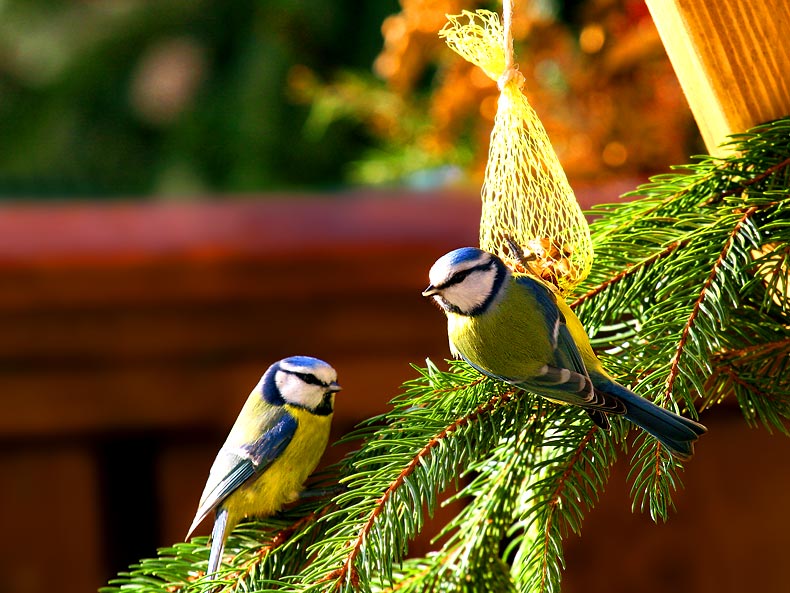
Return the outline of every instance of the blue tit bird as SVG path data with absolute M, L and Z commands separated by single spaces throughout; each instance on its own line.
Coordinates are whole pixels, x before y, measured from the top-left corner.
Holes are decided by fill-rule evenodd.
M 534 276 L 512 272 L 498 256 L 476 248 L 467 247 L 454 250 L 438 259 L 429 272 L 430 285 L 421 294 L 434 300 L 447 315 L 450 350 L 483 374 L 509 383 L 558 403 L 576 405 L 585 409 L 596 424 L 605 429 L 609 428 L 608 414 L 622 415 L 655 437 L 676 457 L 687 460 L 693 453 L 693 442 L 707 430 L 704 426 L 656 405 L 625 388 L 609 376 L 594 353 L 582 324 L 560 295 Z
M 272 515 L 286 504 L 297 499 L 307 478 L 316 467 L 327 445 L 334 405 L 334 396 L 339 390 L 336 371 L 324 361 L 306 356 L 295 356 L 281 360 L 269 367 L 250 394 L 212 466 L 194 519 L 187 535 L 187 539 L 203 519 L 214 511 L 215 516 L 207 574 L 214 574 L 219 567 L 227 536 L 241 519 L 251 516 L 263 517 Z

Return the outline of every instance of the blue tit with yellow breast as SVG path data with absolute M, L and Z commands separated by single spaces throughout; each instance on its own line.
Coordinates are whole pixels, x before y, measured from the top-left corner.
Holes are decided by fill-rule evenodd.
M 560 295 L 542 281 L 531 275 L 512 272 L 499 257 L 479 249 L 468 247 L 455 250 L 438 259 L 429 272 L 430 285 L 421 294 L 433 299 L 446 314 L 451 351 L 483 374 L 509 383 L 558 403 L 583 407 L 596 424 L 605 429 L 609 428 L 608 414 L 622 415 L 655 437 L 676 457 L 687 460 L 693 453 L 693 442 L 707 430 L 703 425 L 658 406 L 628 390 L 609 376 L 594 353 L 582 324 Z
M 336 371 L 324 361 L 306 356 L 295 356 L 281 360 L 269 367 L 249 396 L 213 464 L 194 519 L 188 533 L 187 539 L 203 519 L 213 512 L 215 516 L 207 574 L 212 575 L 219 567 L 226 538 L 239 521 L 250 516 L 265 517 L 273 514 L 286 504 L 297 499 L 307 478 L 316 467 L 327 445 L 334 405 L 334 396 L 339 390 Z

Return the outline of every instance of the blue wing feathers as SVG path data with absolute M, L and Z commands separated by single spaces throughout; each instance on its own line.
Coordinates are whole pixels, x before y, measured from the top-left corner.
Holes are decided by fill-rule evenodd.
M 297 427 L 297 422 L 285 409 L 280 409 L 277 414 L 269 417 L 263 427 L 261 436 L 252 443 L 235 448 L 230 437 L 217 456 L 212 467 L 207 485 L 201 500 L 198 511 L 187 536 L 192 533 L 195 528 L 212 510 L 217 509 L 211 538 L 211 548 L 207 570 L 207 574 L 212 575 L 219 569 L 227 531 L 229 514 L 228 509 L 222 505 L 223 501 L 247 481 L 264 471 L 279 457 L 290 442 Z
M 587 371 L 577 346 L 564 322 L 562 322 L 559 328 L 557 346 L 555 352 L 556 367 L 567 368 L 580 374 L 587 375 Z
M 280 417 L 277 423 L 272 426 L 255 441 L 244 448 L 248 453 L 258 472 L 269 466 L 274 460 L 278 458 L 290 442 L 297 427 L 297 422 L 291 415 L 286 412 Z
M 227 469 L 222 477 L 205 490 L 200 502 L 199 508 L 187 535 L 187 538 L 209 513 L 214 509 L 231 493 L 254 474 L 255 470 L 254 466 L 250 460 L 237 455 L 220 452 L 214 464 L 222 463 Z M 211 474 L 208 478 L 211 482 Z
M 277 421 L 254 442 L 241 448 L 249 455 L 245 457 L 235 455 L 236 461 L 227 465 L 228 469 L 226 474 L 212 491 L 213 507 L 217 505 L 240 486 L 254 475 L 263 472 L 282 452 L 290 442 L 297 427 L 297 422 L 291 415 L 284 411 Z M 229 457 L 234 455 L 228 452 Z
M 279 457 L 290 442 L 297 427 L 297 421 L 283 408 L 282 412 L 272 419 L 259 438 L 253 442 L 235 449 L 226 444 L 220 451 L 213 465 L 196 515 L 187 537 L 207 515 L 250 478 L 261 473 Z
M 582 357 L 574 340 L 567 327 L 565 318 L 557 305 L 556 296 L 545 286 L 529 276 L 515 276 L 515 281 L 529 292 L 534 298 L 546 324 L 546 328 L 552 338 L 552 343 L 554 347 L 553 366 L 561 369 L 565 368 L 586 376 L 587 372 Z
M 556 298 L 550 289 L 531 277 L 523 275 L 513 277 L 516 283 L 527 290 L 536 301 L 545 322 L 549 335 L 553 336 L 558 323 L 564 324 L 565 321 L 556 303 Z

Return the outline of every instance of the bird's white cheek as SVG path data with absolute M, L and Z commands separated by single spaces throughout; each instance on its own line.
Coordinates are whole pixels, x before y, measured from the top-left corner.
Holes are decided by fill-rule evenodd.
M 281 395 L 288 401 L 291 395 L 299 392 L 303 383 L 299 378 L 289 373 L 279 372 L 275 376 L 275 383 Z
M 288 403 L 292 403 L 309 409 L 315 409 L 320 403 L 323 398 L 324 390 L 322 387 L 311 385 L 306 385 L 302 383 L 299 390 L 294 390 L 289 396 L 285 398 Z
M 443 296 L 446 302 L 452 305 L 462 312 L 472 311 L 484 302 L 490 290 L 490 285 L 486 291 L 481 291 L 479 286 L 475 283 L 467 281 L 466 283 L 451 286 L 444 290 Z

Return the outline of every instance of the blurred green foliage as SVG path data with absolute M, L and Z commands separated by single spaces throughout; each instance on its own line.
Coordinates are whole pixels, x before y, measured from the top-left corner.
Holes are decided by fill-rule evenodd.
M 341 69 L 368 70 L 381 47 L 381 21 L 399 8 L 397 0 L 358 3 L 354 0 L 110 0 L 95 2 L 58 0 L 5 0 L 0 3 L 0 197 L 89 196 L 96 197 L 265 191 L 275 189 L 337 186 L 342 181 L 345 165 L 374 143 L 358 122 L 335 122 L 332 133 L 316 138 L 304 133 L 310 107 L 288 101 L 287 79 L 294 65 L 303 65 L 328 78 Z

